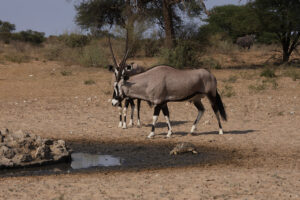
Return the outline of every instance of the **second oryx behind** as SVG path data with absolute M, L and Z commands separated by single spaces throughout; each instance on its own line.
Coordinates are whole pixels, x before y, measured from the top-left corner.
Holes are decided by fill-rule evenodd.
M 134 99 L 129 98 L 125 98 L 124 108 L 122 107 L 122 103 L 120 102 L 118 106 L 119 112 L 119 127 L 121 127 L 124 129 L 128 128 L 127 127 L 127 121 L 126 123 L 127 117 L 127 110 L 130 103 L 131 109 L 131 113 L 130 120 L 128 126 L 133 126 L 133 119 L 135 107 Z M 126 65 L 125 70 L 125 74 L 128 76 L 130 76 L 138 74 L 144 72 L 145 70 L 143 67 L 136 64 L 134 63 L 129 64 L 131 65 Z M 112 78 L 112 85 L 115 85 L 117 82 L 118 73 L 119 73 L 118 69 L 114 67 L 111 65 L 108 66 L 109 71 L 113 72 L 114 74 Z M 137 99 L 137 126 L 139 127 L 141 126 L 140 117 L 140 108 L 141 100 L 139 99 Z M 123 112 L 122 111 L 123 108 Z M 123 117 L 122 116 L 123 113 Z

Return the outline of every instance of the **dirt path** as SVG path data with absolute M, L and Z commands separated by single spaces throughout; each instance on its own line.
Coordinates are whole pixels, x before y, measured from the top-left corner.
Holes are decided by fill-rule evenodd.
M 207 100 L 204 101 L 206 112 L 200 122 L 196 136 L 186 136 L 197 114 L 193 105 L 186 103 L 175 103 L 169 104 L 174 133 L 172 139 L 165 139 L 167 129 L 162 116 L 159 117 L 156 139 L 150 140 L 145 139 L 150 130 L 152 110 L 143 102 L 141 116 L 143 124 L 142 128 L 135 127 L 124 130 L 117 128 L 118 122 L 117 109 L 114 109 L 108 101 L 111 97 L 111 74 L 105 70 L 72 66 L 62 66 L 56 63 L 32 62 L 34 63 L 0 65 L 0 127 L 15 130 L 21 129 L 45 137 L 66 140 L 75 151 L 115 155 L 124 158 L 126 165 L 108 170 L 103 168 L 91 172 L 37 176 L 10 177 L 0 178 L 0 199 L 300 199 L 300 82 L 286 77 L 276 78 L 277 89 L 273 89 L 274 83 L 270 82 L 262 90 L 254 89 L 261 84 L 260 70 L 218 70 L 212 72 L 217 76 L 220 91 L 226 92 L 232 87 L 233 97 L 223 97 L 229 118 L 228 122 L 223 123 L 225 135 L 217 135 L 217 125 L 216 120 Z M 193 142 L 200 153 L 196 155 L 185 154 L 175 157 L 168 154 L 175 143 L 181 141 Z M 87 80 L 94 80 L 97 84 L 87 85 L 83 83 Z M 70 76 L 62 76 L 64 71 L 72 72 Z M 249 85 L 256 86 L 249 89 Z

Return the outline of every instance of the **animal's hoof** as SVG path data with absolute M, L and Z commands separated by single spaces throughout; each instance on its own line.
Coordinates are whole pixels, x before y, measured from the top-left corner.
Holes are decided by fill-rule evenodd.
M 146 137 L 149 139 L 153 139 L 154 137 L 154 133 L 152 132 Z
M 141 126 L 141 125 L 140 121 L 137 121 L 137 127 L 140 128 Z
M 118 126 L 120 128 L 122 128 L 123 125 L 121 121 Z
M 171 131 L 167 133 L 169 134 L 166 135 L 166 138 L 171 138 L 172 132 Z
M 131 119 L 128 125 L 130 127 L 134 126 L 133 125 L 133 121 Z
M 219 135 L 223 135 L 223 130 L 221 128 L 219 131 Z
M 122 128 L 124 129 L 127 129 L 126 123 L 125 125 L 124 123 Z

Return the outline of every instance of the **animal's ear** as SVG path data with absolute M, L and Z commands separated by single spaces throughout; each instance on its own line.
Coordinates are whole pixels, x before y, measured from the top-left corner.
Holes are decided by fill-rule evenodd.
M 108 65 L 108 67 L 107 67 L 110 72 L 113 72 L 114 71 L 114 67 L 112 65 Z
M 132 64 L 128 65 L 127 65 L 125 69 L 127 70 L 125 71 L 131 71 L 133 69 Z

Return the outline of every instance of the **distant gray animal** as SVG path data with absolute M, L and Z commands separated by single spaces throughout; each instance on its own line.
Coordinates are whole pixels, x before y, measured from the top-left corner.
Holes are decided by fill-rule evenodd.
M 174 149 L 170 151 L 170 155 L 176 155 L 180 153 L 192 152 L 193 154 L 197 154 L 198 152 L 196 150 L 195 146 L 191 143 L 186 142 L 183 142 L 179 143 L 173 148 Z
M 255 36 L 253 35 L 245 35 L 247 36 L 239 37 L 238 37 L 236 41 L 237 45 L 245 49 L 246 48 L 248 48 L 248 50 L 250 49 L 254 42 L 255 38 Z
M 127 127 L 126 116 L 127 118 L 127 110 L 130 103 L 131 109 L 131 116 L 130 121 L 128 125 L 131 126 L 133 126 L 133 119 L 135 106 L 134 99 L 128 98 L 126 98 L 125 101 L 123 112 L 123 119 L 122 116 L 122 104 L 121 102 L 118 106 L 119 112 L 119 127 L 121 127 L 124 129 L 128 128 Z M 136 64 L 132 62 L 130 65 L 126 65 L 125 70 L 125 74 L 130 77 L 130 76 L 135 75 L 141 73 L 145 71 L 145 68 Z M 114 74 L 112 78 L 112 85 L 116 84 L 116 80 L 118 76 L 119 71 L 116 69 L 111 65 L 108 66 L 109 71 L 114 72 Z M 140 119 L 140 108 L 141 100 L 137 99 L 137 126 L 139 127 L 141 126 Z
M 204 96 L 208 97 L 217 119 L 219 127 L 219 134 L 223 134 L 219 113 L 224 120 L 227 120 L 227 116 L 220 96 L 217 90 L 217 82 L 215 77 L 208 71 L 204 69 L 184 70 L 179 70 L 169 66 L 163 65 L 154 67 L 142 73 L 130 77 L 126 75 L 125 70 L 128 53 L 128 49 L 127 49 L 122 61 L 118 66 L 114 56 L 110 41 L 109 39 L 109 44 L 115 67 L 118 71 L 117 81 L 114 87 L 112 102 L 112 106 L 118 106 L 123 99 L 127 98 L 140 99 L 148 102 L 155 106 L 154 108 L 153 121 L 150 134 L 149 133 L 148 138 L 154 138 L 155 126 L 161 109 L 165 117 L 168 127 L 168 132 L 167 137 L 171 137 L 172 131 L 167 103 L 171 102 L 188 101 L 193 102 L 198 111 L 197 117 L 191 129 L 191 134 L 193 133 L 198 123 L 204 112 L 204 107 L 201 100 Z

